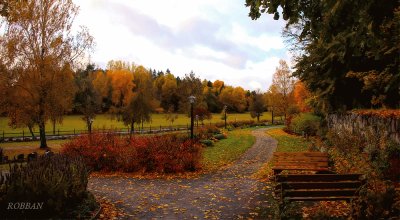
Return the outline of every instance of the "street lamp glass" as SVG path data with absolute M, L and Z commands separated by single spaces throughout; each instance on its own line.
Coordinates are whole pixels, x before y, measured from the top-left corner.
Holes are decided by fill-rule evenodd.
M 195 102 L 196 98 L 196 97 L 192 95 L 193 96 L 189 96 L 188 98 L 190 103 L 193 104 Z

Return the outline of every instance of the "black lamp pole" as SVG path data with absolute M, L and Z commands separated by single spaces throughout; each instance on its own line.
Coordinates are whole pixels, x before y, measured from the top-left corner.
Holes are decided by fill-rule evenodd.
M 191 139 L 195 138 L 194 137 L 193 133 L 194 127 L 194 123 L 193 110 L 194 104 L 196 97 L 192 96 L 190 96 L 189 99 L 189 101 L 191 105 L 191 115 L 190 113 L 191 121 Z
M 191 139 L 193 139 L 193 138 L 194 134 L 193 136 L 194 124 L 193 109 L 193 103 L 191 103 Z
M 227 127 L 227 105 L 225 105 L 224 108 L 224 114 L 225 126 L 225 130 Z

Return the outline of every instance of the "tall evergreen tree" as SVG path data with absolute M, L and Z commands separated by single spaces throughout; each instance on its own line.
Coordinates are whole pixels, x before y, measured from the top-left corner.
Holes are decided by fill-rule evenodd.
M 400 45 L 399 36 L 400 10 L 398 1 L 388 0 L 323 1 L 317 0 L 275 0 L 271 1 L 257 0 L 246 0 L 246 6 L 250 7 L 249 16 L 253 19 L 259 18 L 263 12 L 274 14 L 274 19 L 279 19 L 280 15 L 278 8 L 282 7 L 282 16 L 287 22 L 284 34 L 297 55 L 294 75 L 300 78 L 317 97 L 319 108 L 326 112 L 339 111 L 353 108 L 366 107 L 400 107 L 400 93 L 399 54 Z

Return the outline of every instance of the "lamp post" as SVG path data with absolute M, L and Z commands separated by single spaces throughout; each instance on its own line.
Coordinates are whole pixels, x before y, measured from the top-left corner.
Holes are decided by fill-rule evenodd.
M 191 119 L 191 138 L 192 140 L 194 136 L 193 135 L 194 124 L 193 109 L 194 103 L 196 99 L 196 97 L 192 95 L 188 97 L 189 101 L 191 105 L 190 115 Z
M 89 116 L 88 121 L 89 122 L 88 127 L 88 133 L 91 134 L 92 132 L 92 125 L 94 121 L 94 119 L 93 118 Z
M 224 119 L 225 123 L 224 126 L 226 130 L 227 127 L 227 105 L 224 105 Z
M 268 107 L 271 112 L 272 116 L 272 121 L 271 122 L 273 126 L 274 122 L 274 107 L 272 106 L 270 106 Z

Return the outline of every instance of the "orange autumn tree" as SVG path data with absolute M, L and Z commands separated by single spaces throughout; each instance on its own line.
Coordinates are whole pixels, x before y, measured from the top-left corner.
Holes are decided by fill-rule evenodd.
M 111 99 L 114 107 L 114 110 L 116 110 L 123 107 L 127 105 L 133 96 L 133 90 L 135 86 L 133 82 L 133 75 L 130 71 L 125 69 L 120 69 L 122 70 L 108 70 L 107 72 L 107 76 L 110 80 L 112 91 Z
M 78 12 L 78 7 L 70 0 L 61 1 L 55 0 L 26 0 L 22 1 L 9 1 L 7 17 L 3 18 L 2 27 L 3 33 L 0 39 L 0 61 L 5 70 L 0 73 L 1 83 L 5 85 L 7 97 L 2 100 L 2 109 L 10 116 L 21 110 L 21 106 L 30 106 L 29 117 L 17 117 L 15 123 L 19 123 L 24 119 L 31 120 L 39 127 L 41 148 L 47 147 L 46 138 L 46 122 L 53 116 L 59 120 L 64 110 L 68 109 L 70 97 L 74 90 L 71 86 L 73 65 L 84 55 L 86 50 L 91 48 L 93 44 L 93 39 L 89 34 L 87 30 L 83 28 L 77 33 L 72 33 L 72 25 Z M 62 108 L 54 112 L 53 105 Z
M 239 87 L 225 86 L 225 88 L 224 88 L 219 96 L 220 102 L 228 106 L 228 108 L 234 111 L 241 113 L 245 111 L 246 107 L 247 104 L 245 95 L 246 95 L 245 91 L 243 88 Z
M 280 60 L 279 65 L 276 70 L 273 76 L 272 84 L 269 88 L 268 92 L 266 94 L 267 103 L 268 107 L 280 115 L 282 115 L 286 118 L 289 113 L 289 109 L 293 104 L 293 100 L 294 80 L 291 74 L 290 69 L 288 65 L 285 60 Z
M 309 112 L 311 111 L 311 107 L 309 106 L 307 102 L 310 97 L 311 99 L 311 94 L 302 81 L 297 81 L 294 86 L 294 100 L 296 104 L 301 112 Z

